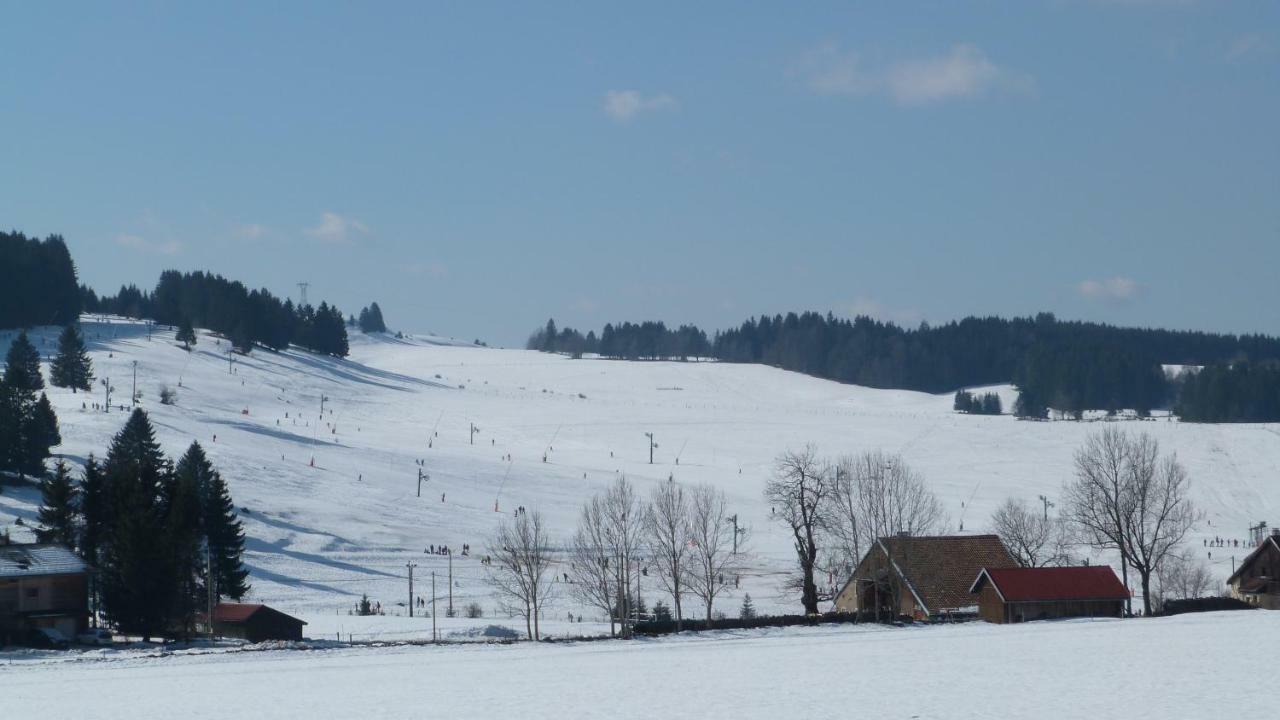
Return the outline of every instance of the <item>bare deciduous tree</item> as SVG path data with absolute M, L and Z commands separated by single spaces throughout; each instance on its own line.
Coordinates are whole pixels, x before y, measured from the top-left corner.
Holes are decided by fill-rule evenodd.
M 569 550 L 570 556 L 569 562 L 571 579 L 570 592 L 581 604 L 601 610 L 609 618 L 611 635 L 616 635 L 614 608 L 617 595 L 614 582 L 615 572 L 610 566 L 610 560 L 614 554 L 611 547 L 602 497 L 595 496 L 584 503 Z
M 1132 495 L 1130 520 L 1127 524 L 1126 545 L 1131 564 L 1140 575 L 1144 598 L 1144 613 L 1148 615 L 1152 612 L 1151 580 L 1153 576 L 1183 541 L 1200 517 L 1187 497 L 1190 483 L 1187 472 L 1173 455 L 1145 466 L 1134 476 L 1130 490 Z
M 1157 571 L 1157 597 L 1161 610 L 1165 601 L 1205 597 L 1210 593 L 1214 583 L 1214 578 L 1206 562 L 1189 551 L 1178 553 L 1170 553 Z
M 1076 478 L 1064 488 L 1067 505 L 1067 517 L 1080 528 L 1087 542 L 1097 549 L 1113 549 L 1120 553 L 1125 584 L 1129 567 L 1139 572 L 1144 598 L 1144 611 L 1149 614 L 1152 609 L 1151 578 L 1196 524 L 1199 516 L 1188 499 L 1189 481 L 1185 468 L 1173 457 L 1160 459 L 1158 443 L 1146 433 L 1131 436 L 1112 427 L 1088 437 L 1084 447 L 1076 453 Z
M 540 640 L 539 620 L 540 610 L 551 600 L 554 586 L 551 580 L 550 569 L 553 560 L 549 542 L 540 513 L 532 511 L 501 522 L 490 544 L 489 553 L 492 561 L 488 568 L 487 579 L 503 608 L 525 618 L 529 640 Z
M 791 531 L 800 571 L 798 580 L 802 604 L 807 614 L 817 614 L 819 599 L 814 574 L 819 555 L 819 540 L 822 524 L 822 514 L 830 489 L 829 471 L 818 460 L 816 447 L 809 445 L 798 451 L 787 451 L 777 458 L 772 479 L 767 483 L 764 493 L 766 499 L 773 507 L 774 517 L 788 526 Z
M 1146 455 L 1152 454 L 1147 447 L 1136 447 L 1123 432 L 1114 428 L 1107 428 L 1088 437 L 1084 446 L 1075 453 L 1075 479 L 1064 486 L 1065 516 L 1080 532 L 1085 542 L 1096 549 L 1117 551 L 1121 557 L 1122 579 L 1127 588 L 1129 560 L 1125 539 L 1130 515 L 1131 498 L 1127 489 L 1132 472 L 1131 465 Z M 1150 438 L 1146 438 L 1142 445 L 1150 445 Z
M 1065 523 L 1059 517 L 1050 517 L 1029 507 L 1023 499 L 1008 498 L 992 515 L 992 527 L 1015 560 L 1023 567 L 1039 567 L 1070 564 L 1070 540 Z
M 644 512 L 633 485 L 624 477 L 619 477 L 606 491 L 602 505 L 606 543 L 609 553 L 608 566 L 612 573 L 616 612 L 620 619 L 623 637 L 631 638 L 634 612 L 633 603 L 639 592 L 639 560 L 643 545 Z M 632 579 L 636 584 L 635 595 L 632 591 Z
M 681 485 L 669 481 L 655 488 L 645 515 L 645 526 L 657 576 L 663 587 L 672 597 L 677 631 L 683 630 L 682 596 L 689 592 L 688 576 L 691 570 L 690 502 Z
M 709 628 L 712 620 L 714 601 L 727 585 L 725 574 L 733 572 L 733 557 L 734 528 L 728 514 L 726 500 L 723 491 L 709 485 L 699 485 L 692 489 L 688 519 L 688 536 L 692 543 L 690 554 L 689 588 L 691 593 L 703 601 Z

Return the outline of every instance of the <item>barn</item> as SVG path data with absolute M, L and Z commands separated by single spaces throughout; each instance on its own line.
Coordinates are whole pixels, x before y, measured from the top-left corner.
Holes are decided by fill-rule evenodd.
M 253 642 L 272 640 L 301 640 L 303 627 L 305 622 L 262 604 L 236 603 L 219 603 L 214 608 L 213 634 L 219 637 L 238 638 Z M 207 632 L 207 624 L 201 622 L 203 629 Z
M 864 556 L 843 588 L 835 597 L 835 609 L 839 612 L 884 615 L 891 618 L 904 617 L 920 620 L 934 620 L 972 616 L 976 610 L 969 590 L 974 574 L 985 567 L 1016 566 L 1015 562 L 997 535 L 959 535 L 955 536 L 897 536 L 880 538 Z
M 1008 623 L 1058 618 L 1081 617 L 1120 617 L 1129 594 L 1110 566 L 1096 566 L 1023 568 L 983 568 L 971 586 L 970 593 L 977 596 L 980 619 L 993 623 Z

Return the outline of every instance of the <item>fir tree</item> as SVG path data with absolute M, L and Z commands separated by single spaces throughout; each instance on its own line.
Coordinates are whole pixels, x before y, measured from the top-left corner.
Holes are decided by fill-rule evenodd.
M 757 618 L 757 613 L 749 593 L 745 594 L 741 605 L 739 615 L 741 620 L 753 620 Z
M 36 532 L 41 542 L 52 542 L 74 549 L 78 537 L 77 518 L 78 514 L 76 492 L 66 463 L 60 460 L 55 465 L 54 473 L 41 481 L 42 504 L 38 516 L 41 529 Z
M 73 392 L 80 390 L 91 390 L 93 377 L 91 361 L 86 351 L 82 335 L 78 326 L 73 324 L 65 327 L 60 336 L 58 352 L 51 364 L 50 383 L 56 387 L 72 388 Z
M 42 392 L 38 401 L 34 404 L 30 421 L 31 429 L 26 433 L 27 437 L 29 457 L 33 465 L 42 465 L 43 460 L 50 456 L 49 448 L 62 444 L 58 419 L 46 394 Z
M 190 350 L 191 346 L 197 344 L 197 337 L 193 327 L 189 319 L 184 315 L 181 320 L 175 338 L 178 342 L 182 342 L 185 350 Z
M 102 605 L 107 617 L 124 632 L 142 635 L 145 641 L 164 630 L 175 592 L 172 553 L 166 543 L 166 510 L 162 498 L 171 470 L 157 443 L 147 414 L 141 409 L 135 409 L 123 429 L 114 438 L 102 467 L 108 492 L 109 517 L 100 550 Z
M 168 552 L 167 573 L 169 577 L 171 602 L 167 616 L 177 621 L 185 636 L 189 638 L 194 626 L 194 616 L 206 596 L 204 567 L 202 513 L 199 489 L 199 479 L 195 473 L 186 470 L 181 463 L 167 481 L 163 500 L 165 516 L 164 536 Z
M 11 345 L 6 356 L 6 366 L 3 380 L 12 388 L 21 392 L 29 392 L 33 393 L 44 389 L 44 383 L 40 369 L 39 354 L 28 338 L 26 332 L 22 330 Z
M 217 596 L 240 600 L 250 588 L 247 582 L 248 572 L 243 568 L 244 532 L 228 490 L 221 476 L 213 467 L 202 448 L 194 441 L 177 465 L 176 474 L 180 477 L 189 478 L 199 497 L 200 524 L 208 545 L 209 559 L 212 566 L 214 587 Z
M 79 493 L 82 522 L 79 544 L 80 556 L 93 567 L 97 567 L 99 561 L 98 554 L 109 520 L 107 500 L 107 490 L 100 465 L 92 453 L 86 462 L 80 485 Z

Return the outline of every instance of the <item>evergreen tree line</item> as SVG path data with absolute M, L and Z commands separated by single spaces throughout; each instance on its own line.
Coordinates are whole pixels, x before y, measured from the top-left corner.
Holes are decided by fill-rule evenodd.
M 59 542 L 75 549 L 95 571 L 94 602 L 108 622 L 122 632 L 150 638 L 156 635 L 189 637 L 197 614 L 206 608 L 209 597 L 240 599 L 248 592 L 248 574 L 241 563 L 245 536 L 226 485 L 196 441 L 175 465 L 163 455 L 146 412 L 137 408 L 113 440 L 102 462 L 90 455 L 79 483 L 73 482 L 66 464 L 59 460 L 52 475 L 43 480 L 39 535 L 44 542 Z
M 961 390 L 956 393 L 953 406 L 954 411 L 970 414 L 999 415 L 1003 413 L 1002 401 L 997 393 L 991 392 L 976 395 L 968 391 Z
M 0 329 L 24 328 L 40 325 L 63 325 L 76 321 L 81 311 L 81 300 L 75 268 L 65 242 L 60 236 L 52 235 L 42 241 L 16 232 L 0 233 Z
M 153 320 L 158 323 L 184 328 L 192 326 L 203 327 L 225 335 L 240 352 L 249 352 L 255 343 L 276 351 L 294 344 L 315 352 L 342 357 L 348 354 L 348 337 L 342 314 L 338 308 L 323 302 L 316 309 L 309 305 L 297 307 L 288 298 L 282 301 L 266 290 L 249 290 L 242 283 L 200 271 L 187 273 L 170 270 L 162 273 L 155 290 L 149 294 L 132 285 L 122 287 L 115 296 L 98 297 L 88 288 L 82 289 L 85 310 Z
M 1241 335 L 1120 327 L 1096 323 L 1058 320 L 1051 312 L 1023 318 L 972 317 L 935 326 L 924 323 L 912 330 L 863 316 L 851 320 L 812 312 L 751 318 L 738 327 L 719 332 L 706 344 L 707 333 L 688 325 L 672 331 L 660 323 L 609 325 L 599 337 L 567 328 L 559 331 L 552 321 L 531 336 L 528 348 L 573 354 L 595 352 L 608 357 L 627 358 L 709 356 L 722 361 L 765 364 L 828 379 L 867 386 L 941 393 L 965 387 L 1014 382 L 1021 393 L 1014 414 L 1043 418 L 1050 408 L 1078 417 L 1086 409 L 1115 410 L 1133 408 L 1141 413 L 1175 403 L 1178 388 L 1165 376 L 1160 364 L 1219 365 L 1246 360 L 1258 361 L 1280 360 L 1280 338 L 1261 335 Z
M 636 324 L 626 322 L 616 325 L 606 324 L 598 338 L 592 330 L 585 335 L 571 328 L 557 329 L 553 319 L 543 328 L 532 334 L 527 343 L 528 349 L 565 353 L 577 357 L 585 353 L 599 354 L 604 357 L 629 360 L 676 359 L 684 360 L 693 357 L 711 357 L 712 347 L 703 331 L 691 325 L 683 325 L 675 329 L 668 329 L 664 323 L 648 321 Z
M 1179 381 L 1181 388 L 1176 411 L 1183 421 L 1198 422 L 1280 422 L 1280 363 L 1272 362 L 1255 363 L 1242 361 L 1228 365 L 1208 366 L 1199 371 L 1185 374 Z
M 43 475 L 45 471 L 44 462 L 50 455 L 51 447 L 61 444 L 59 424 L 52 406 L 44 392 L 45 384 L 41 372 L 39 355 L 24 331 L 11 343 L 6 356 L 6 363 L 3 375 L 0 379 L 0 470 L 22 474 Z

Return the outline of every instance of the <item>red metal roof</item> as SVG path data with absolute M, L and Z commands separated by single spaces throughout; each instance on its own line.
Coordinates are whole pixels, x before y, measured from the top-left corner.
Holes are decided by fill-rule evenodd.
M 1096 566 L 1025 568 L 984 568 L 974 582 L 970 592 L 978 591 L 984 578 L 989 578 L 1005 602 L 1057 601 L 1064 600 L 1128 600 L 1129 594 L 1110 566 Z
M 233 603 L 219 603 L 214 608 L 214 614 L 215 622 L 243 622 L 265 606 L 261 604 Z

